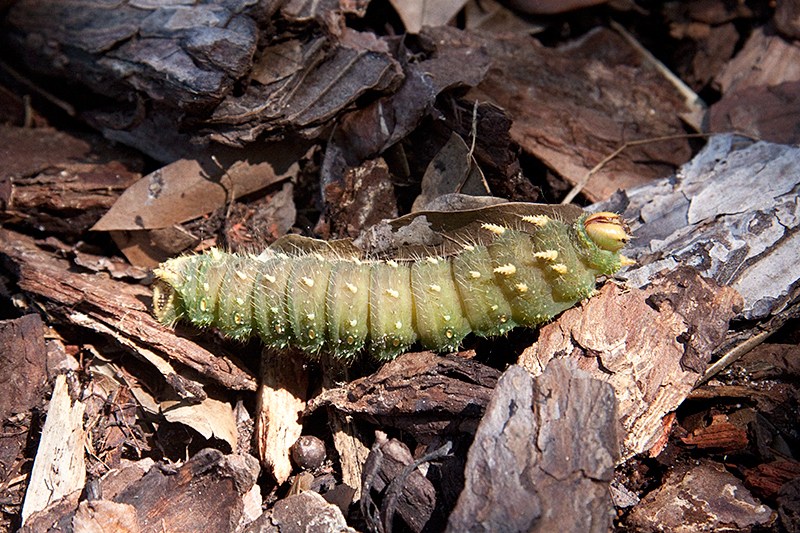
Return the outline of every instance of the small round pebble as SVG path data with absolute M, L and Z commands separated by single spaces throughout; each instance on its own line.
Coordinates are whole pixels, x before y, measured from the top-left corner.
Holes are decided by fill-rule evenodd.
M 291 456 L 296 465 L 303 469 L 307 470 L 317 468 L 321 466 L 326 456 L 325 444 L 322 440 L 314 436 L 302 436 L 291 446 Z

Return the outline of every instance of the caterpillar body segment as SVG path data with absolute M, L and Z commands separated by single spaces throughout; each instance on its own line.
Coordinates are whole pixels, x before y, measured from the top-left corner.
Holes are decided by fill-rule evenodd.
M 216 326 L 226 335 L 240 340 L 258 334 L 266 344 L 278 348 L 294 345 L 316 358 L 323 350 L 342 360 L 351 361 L 367 351 L 378 361 L 391 360 L 418 341 L 425 348 L 440 351 L 455 351 L 469 332 L 482 336 L 503 335 L 516 326 L 537 327 L 593 293 L 597 276 L 614 274 L 627 260 L 618 253 L 630 233 L 620 216 L 610 213 L 578 216 L 571 224 L 546 215 L 530 215 L 504 225 L 495 221 L 481 225 L 490 237 L 463 247 L 446 257 L 431 255 L 408 261 L 380 261 L 358 257 L 347 247 L 345 252 L 323 253 L 325 242 L 313 241 L 312 253 L 288 252 L 286 248 L 274 247 L 257 256 L 224 253 L 217 250 L 170 260 L 155 269 L 154 314 L 167 326 L 183 318 L 200 327 Z M 292 246 L 305 242 L 293 236 Z
M 370 291 L 370 352 L 372 357 L 380 361 L 387 361 L 396 357 L 410 348 L 419 339 L 415 327 L 416 320 L 411 285 L 410 273 L 411 269 L 395 262 L 375 264 L 371 266 Z
M 513 313 L 510 303 L 503 294 L 502 290 L 495 279 L 494 266 L 488 248 L 484 246 L 473 246 L 454 257 L 452 261 L 453 274 L 458 290 L 464 313 L 474 334 L 484 337 L 503 335 L 518 325 L 513 318 Z
M 454 279 L 451 261 L 436 259 L 433 261 L 423 260 L 415 262 L 411 267 L 411 286 L 416 314 L 415 325 L 422 345 L 438 351 L 456 352 L 462 340 L 471 330 L 468 322 L 464 315 Z

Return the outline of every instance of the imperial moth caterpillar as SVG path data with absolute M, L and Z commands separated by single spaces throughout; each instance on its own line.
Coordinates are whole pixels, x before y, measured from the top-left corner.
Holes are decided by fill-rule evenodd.
M 216 326 L 229 337 L 243 340 L 257 333 L 266 345 L 278 348 L 297 346 L 314 358 L 325 350 L 340 360 L 351 361 L 365 351 L 380 362 L 392 359 L 419 341 L 424 348 L 440 351 L 455 351 L 469 332 L 484 337 L 501 335 L 518 326 L 537 327 L 592 294 L 598 276 L 614 274 L 627 260 L 619 252 L 629 238 L 629 231 L 621 216 L 611 213 L 586 214 L 579 210 L 529 204 L 508 204 L 466 212 L 450 213 L 428 212 L 434 228 L 447 238 L 448 246 L 411 251 L 411 258 L 385 260 L 367 256 L 353 245 L 338 246 L 294 236 L 282 239 L 260 254 L 229 254 L 217 250 L 168 260 L 155 270 L 154 313 L 159 321 L 170 326 L 182 319 L 201 327 Z M 453 229 L 461 221 L 469 231 Z M 449 215 L 461 217 L 455 223 Z

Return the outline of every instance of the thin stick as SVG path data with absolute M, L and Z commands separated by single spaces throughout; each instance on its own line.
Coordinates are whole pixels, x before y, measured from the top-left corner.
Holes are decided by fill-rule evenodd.
M 590 170 L 586 174 L 572 189 L 561 202 L 561 204 L 568 204 L 578 195 L 594 174 L 603 168 L 608 163 L 628 148 L 661 141 L 685 138 L 691 138 L 708 137 L 712 135 L 717 135 L 720 133 L 688 133 L 686 134 L 679 134 L 629 141 L 624 144 L 601 161 Z M 740 132 L 730 132 L 735 135 L 747 138 L 756 142 L 761 140 L 748 134 Z

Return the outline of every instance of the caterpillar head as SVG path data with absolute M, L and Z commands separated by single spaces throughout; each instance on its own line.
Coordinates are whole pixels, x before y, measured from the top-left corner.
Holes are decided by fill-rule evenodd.
M 607 212 L 600 212 L 590 216 L 585 220 L 584 225 L 586 232 L 591 239 L 601 249 L 612 252 L 620 251 L 630 240 L 630 228 L 621 216 L 615 213 Z

